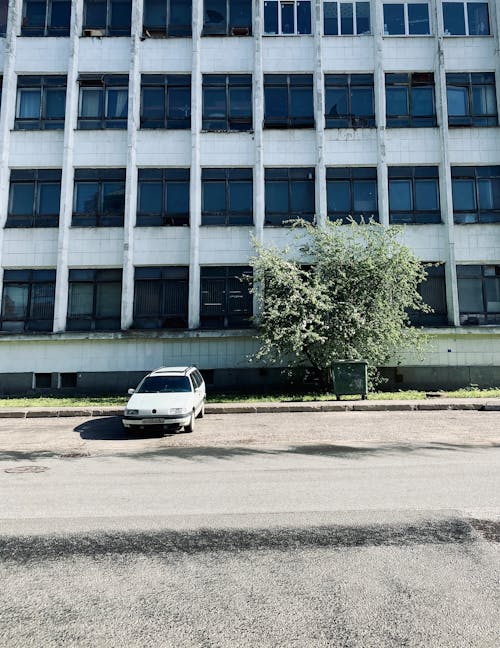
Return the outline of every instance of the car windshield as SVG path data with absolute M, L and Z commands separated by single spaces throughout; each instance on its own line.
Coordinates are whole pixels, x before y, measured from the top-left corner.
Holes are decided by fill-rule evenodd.
M 191 392 L 191 385 L 188 377 L 184 376 L 153 376 L 145 378 L 136 391 L 138 393 L 159 393 L 182 392 Z

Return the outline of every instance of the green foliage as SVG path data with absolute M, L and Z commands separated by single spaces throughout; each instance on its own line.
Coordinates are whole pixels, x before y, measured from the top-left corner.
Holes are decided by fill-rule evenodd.
M 274 362 L 286 361 L 288 365 L 310 365 L 319 377 L 325 377 L 334 359 L 366 359 L 372 369 L 390 362 L 396 364 L 404 350 L 421 350 L 424 340 L 421 330 L 409 325 L 408 310 L 430 312 L 417 291 L 417 285 L 426 278 L 425 269 L 409 248 L 400 242 L 401 229 L 396 227 L 387 228 L 376 223 L 344 225 L 328 222 L 323 229 L 300 221 L 300 233 L 297 238 L 297 248 L 302 254 L 302 260 L 297 259 L 289 249 L 266 248 L 256 243 L 256 254 L 252 261 L 259 313 L 256 319 L 261 345 L 256 358 Z

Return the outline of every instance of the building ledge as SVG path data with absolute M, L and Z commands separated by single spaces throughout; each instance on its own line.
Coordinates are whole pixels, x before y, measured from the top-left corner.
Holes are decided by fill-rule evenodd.
M 243 329 L 204 330 L 200 329 L 190 330 L 140 330 L 106 331 L 67 332 L 53 333 L 13 333 L 0 333 L 0 343 L 27 342 L 75 341 L 80 340 L 97 341 L 102 340 L 151 340 L 155 339 L 176 340 L 225 338 L 252 338 L 256 336 L 256 329 Z

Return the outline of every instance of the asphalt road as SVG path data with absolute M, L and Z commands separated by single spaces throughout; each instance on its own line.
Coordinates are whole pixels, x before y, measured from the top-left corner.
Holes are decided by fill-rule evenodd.
M 500 415 L 494 412 L 362 413 L 226 415 L 206 417 L 192 435 L 125 437 L 116 418 L 87 421 L 74 419 L 0 420 L 0 646 L 350 646 L 499 647 L 500 638 Z

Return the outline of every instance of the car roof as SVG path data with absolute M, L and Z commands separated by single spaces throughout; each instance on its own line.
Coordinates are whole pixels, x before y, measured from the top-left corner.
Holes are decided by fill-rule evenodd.
M 161 367 L 153 371 L 148 375 L 187 375 L 191 371 L 196 368 L 192 366 L 182 366 L 180 367 Z

